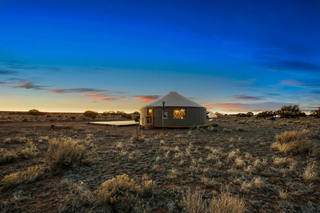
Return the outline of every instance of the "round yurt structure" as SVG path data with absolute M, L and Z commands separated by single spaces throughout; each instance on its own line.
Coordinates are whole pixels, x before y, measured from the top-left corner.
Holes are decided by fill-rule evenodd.
M 140 125 L 145 128 L 162 127 L 173 127 L 171 128 L 189 127 L 206 124 L 206 108 L 172 90 L 171 92 L 147 104 L 141 108 Z

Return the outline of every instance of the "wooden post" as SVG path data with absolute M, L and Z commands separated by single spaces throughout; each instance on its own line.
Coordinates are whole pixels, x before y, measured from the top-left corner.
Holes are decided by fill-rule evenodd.
M 163 106 L 162 111 L 162 131 L 164 127 L 163 128 L 164 124 L 164 113 L 165 101 L 162 101 Z

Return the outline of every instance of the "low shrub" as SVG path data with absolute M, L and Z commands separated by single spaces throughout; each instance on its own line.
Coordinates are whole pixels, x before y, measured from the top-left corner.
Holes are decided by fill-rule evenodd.
M 93 206 L 95 202 L 95 198 L 93 192 L 88 189 L 84 183 L 80 182 L 76 182 L 66 179 L 60 182 L 58 186 L 60 190 L 64 190 L 68 191 L 68 195 L 66 199 L 67 203 L 67 205 L 61 208 L 60 212 L 84 212 L 80 210 L 83 210 L 84 206 L 88 207 L 89 206 Z
M 40 110 L 34 109 L 32 109 L 27 112 L 29 113 L 27 114 L 36 116 L 41 115 L 39 116 L 45 115 L 45 113 L 38 111 Z
M 101 203 L 109 203 L 113 204 L 120 203 L 127 206 L 133 203 L 137 196 L 142 195 L 146 195 L 150 193 L 155 192 L 155 185 L 153 181 L 148 179 L 147 174 L 142 177 L 141 183 L 139 183 L 134 180 L 129 178 L 125 173 L 124 175 L 119 175 L 103 183 L 94 193 L 97 195 L 98 199 Z
M 0 148 L 0 164 L 12 162 L 14 160 L 18 158 L 18 155 L 13 151 L 8 150 L 4 148 Z
M 38 149 L 34 146 L 32 142 L 28 142 L 27 145 L 28 146 L 24 149 L 19 151 L 18 156 L 19 154 L 19 157 L 23 158 L 27 158 L 25 159 L 38 155 Z
M 74 165 L 75 164 L 81 165 L 84 161 L 86 157 L 86 151 L 83 145 L 79 145 L 78 143 L 73 140 L 69 138 L 54 138 L 49 141 L 49 145 L 47 153 L 45 154 L 47 163 L 49 167 L 51 170 L 58 169 L 63 169 L 68 168 Z
M 17 172 L 6 176 L 1 180 L 1 184 L 5 187 L 7 187 L 17 185 L 26 182 L 31 182 L 38 178 L 38 177 L 44 173 L 45 169 L 46 168 L 40 165 L 36 165 L 36 166 L 29 167 L 26 169 L 28 170 L 23 172 L 19 171 Z
M 88 110 L 84 112 L 84 116 L 88 117 L 92 117 L 90 118 L 94 119 L 98 116 L 98 112 L 92 111 L 90 110 Z

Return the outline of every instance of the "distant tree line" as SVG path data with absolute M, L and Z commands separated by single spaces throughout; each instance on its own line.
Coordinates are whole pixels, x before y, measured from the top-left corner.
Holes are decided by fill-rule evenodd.
M 279 110 L 273 111 L 264 111 L 257 114 L 256 117 L 261 118 L 265 118 L 278 116 L 281 118 L 293 118 L 302 117 L 306 116 L 306 113 L 302 112 L 299 107 L 299 105 L 291 105 L 287 106 L 283 105 Z
M 320 118 L 320 107 L 318 107 L 318 110 L 311 111 L 310 116 L 314 116 L 315 117 Z
M 281 118 L 294 118 L 307 116 L 306 113 L 301 111 L 299 107 L 299 105 L 288 105 L 290 106 L 283 105 L 279 110 L 273 111 L 263 111 L 257 114 L 256 115 L 257 118 L 272 118 L 276 116 L 278 116 Z M 239 113 L 234 116 L 241 117 L 251 117 L 255 115 L 251 112 L 247 112 L 249 113 Z M 314 116 L 320 118 L 320 107 L 318 110 L 312 111 L 311 110 L 310 116 Z
M 136 111 L 131 114 L 132 113 L 127 113 L 123 111 L 107 111 L 102 113 L 103 116 L 116 115 L 121 115 L 122 118 L 131 119 L 132 119 L 132 114 L 137 116 L 134 117 L 139 117 L 140 113 L 137 111 Z M 88 110 L 84 112 L 84 116 L 88 117 L 92 117 L 90 118 L 95 119 L 98 115 L 99 113 L 95 111 Z

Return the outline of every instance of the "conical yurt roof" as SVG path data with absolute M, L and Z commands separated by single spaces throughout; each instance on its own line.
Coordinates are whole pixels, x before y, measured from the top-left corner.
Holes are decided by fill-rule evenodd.
M 162 107 L 163 105 L 163 103 L 161 102 L 165 101 L 165 107 L 188 107 L 205 108 L 205 107 L 185 97 L 174 91 L 171 91 L 171 92 L 151 102 L 144 106 L 143 107 L 143 108 L 148 107 Z

